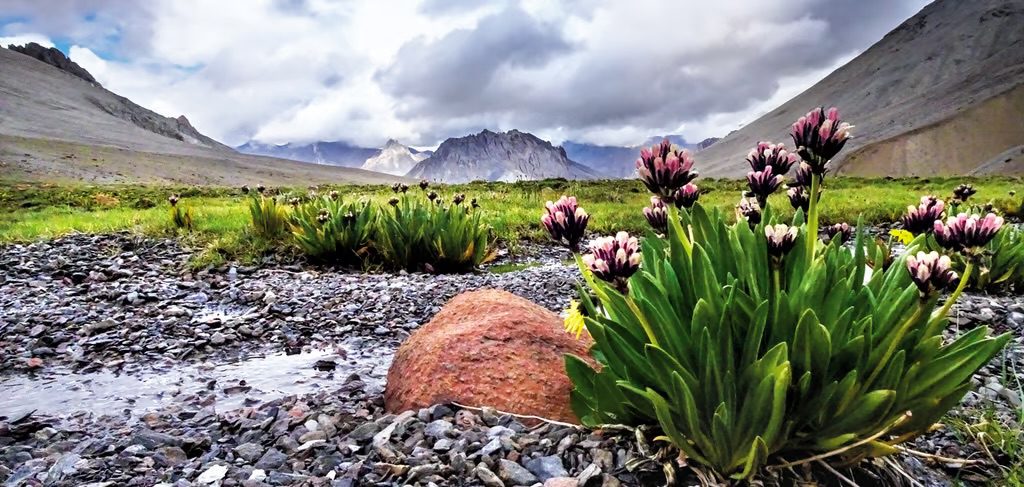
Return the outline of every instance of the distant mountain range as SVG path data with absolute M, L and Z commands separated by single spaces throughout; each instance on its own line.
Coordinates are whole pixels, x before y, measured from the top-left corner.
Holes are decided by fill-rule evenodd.
M 370 158 L 379 154 L 381 149 L 359 147 L 343 142 L 317 142 L 305 144 L 285 144 L 279 145 L 267 144 L 251 141 L 236 147 L 239 152 L 250 154 L 268 156 L 318 164 L 358 168 L 362 166 Z
M 365 160 L 362 166 L 362 169 L 395 175 L 403 176 L 409 172 L 419 162 L 431 156 L 432 151 L 424 151 L 422 152 L 406 146 L 393 139 L 389 139 L 383 148 L 375 155 Z
M 703 176 L 740 177 L 748 170 L 742 159 L 759 140 L 792 143 L 788 134 L 792 123 L 809 110 L 820 105 L 838 107 L 843 119 L 855 125 L 852 138 L 832 166 L 838 174 L 865 176 L 928 176 L 970 174 L 1024 174 L 1024 0 L 935 0 L 868 49 L 807 90 L 753 122 L 732 133 L 702 153 L 698 161 Z
M 682 135 L 667 135 L 665 136 L 654 136 L 637 145 L 628 147 L 599 145 L 567 141 L 562 144 L 569 159 L 589 167 L 611 178 L 626 178 L 633 177 L 635 173 L 635 162 L 639 155 L 640 149 L 659 143 L 667 137 L 675 145 L 695 152 L 702 149 L 701 145 L 710 146 L 715 139 L 707 139 L 699 144 L 688 143 Z
M 481 133 L 445 140 L 430 157 L 418 163 L 406 176 L 450 183 L 461 183 L 479 180 L 508 182 L 549 178 L 586 179 L 596 179 L 603 176 L 591 168 L 568 159 L 565 150 L 531 134 L 514 130 L 498 133 L 483 129 Z

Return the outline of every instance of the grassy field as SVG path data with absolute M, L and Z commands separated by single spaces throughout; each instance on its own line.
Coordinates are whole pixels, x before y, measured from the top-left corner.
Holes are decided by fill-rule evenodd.
M 128 231 L 146 235 L 169 236 L 177 233 L 171 223 L 166 196 L 177 192 L 183 197 L 182 204 L 193 211 L 194 231 L 182 236 L 186 243 L 200 250 L 195 265 L 217 264 L 226 260 L 247 261 L 272 247 L 249 234 L 248 197 L 237 188 L 140 185 L 58 185 L 39 183 L 1 183 L 0 188 L 0 242 L 22 242 L 55 237 L 72 232 L 94 233 Z M 457 192 L 478 200 L 498 238 L 513 249 L 521 239 L 538 240 L 546 237 L 538 221 L 543 204 L 564 194 L 575 195 L 591 216 L 590 230 L 601 234 L 622 230 L 641 232 L 648 227 L 640 212 L 651 196 L 638 180 L 585 182 L 548 180 L 514 183 L 478 183 L 431 186 L 447 200 Z M 957 179 L 879 179 L 835 178 L 828 180 L 822 211 L 824 223 L 844 221 L 855 223 L 860 216 L 868 223 L 892 222 L 924 193 L 947 197 L 958 183 L 969 182 L 979 190 L 975 200 L 992 203 L 1009 215 L 1021 215 L 1024 190 L 1011 197 L 1010 192 L 1024 188 L 1019 180 L 1011 178 Z M 697 182 L 705 192 L 700 201 L 731 212 L 746 182 L 702 179 Z M 393 195 L 389 186 L 320 186 L 320 192 L 336 189 L 347 199 L 367 198 L 382 203 Z M 792 212 L 784 194 L 774 195 L 771 204 Z M 282 193 L 306 194 L 308 188 L 274 188 Z

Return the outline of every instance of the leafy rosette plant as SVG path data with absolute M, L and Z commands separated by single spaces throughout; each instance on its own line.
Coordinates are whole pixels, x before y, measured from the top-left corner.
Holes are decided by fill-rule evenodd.
M 819 243 L 816 220 L 798 212 L 790 222 L 781 222 L 770 206 L 760 209 L 760 221 L 731 223 L 716 209 L 706 210 L 699 204 L 676 215 L 670 205 L 666 238 L 645 238 L 640 246 L 640 266 L 624 283 L 608 282 L 580 258 L 579 265 L 590 293 L 581 293 L 580 312 L 575 315 L 595 341 L 590 353 L 599 367 L 572 355 L 566 358 L 574 411 L 585 425 L 621 424 L 657 426 L 690 464 L 707 466 L 718 478 L 749 479 L 766 467 L 787 467 L 822 460 L 850 462 L 900 452 L 900 444 L 923 433 L 965 395 L 973 374 L 997 354 L 1010 336 L 991 337 L 986 327 L 975 328 L 948 344 L 942 335 L 949 307 L 960 295 L 963 281 L 940 253 L 920 255 L 926 236 L 916 237 L 894 264 L 885 269 L 882 249 L 867 238 L 859 224 L 849 247 Z M 799 125 L 816 126 L 816 137 L 801 135 L 801 156 L 832 158 L 841 146 L 835 132 L 845 130 L 836 116 L 822 113 L 819 122 L 802 120 Z M 959 278 L 961 286 L 944 300 L 940 292 Z M 816 214 L 818 197 L 809 199 L 808 216 Z
M 454 195 L 452 203 L 445 205 L 438 194 L 432 190 L 426 194 L 426 199 L 399 191 L 399 196 L 392 198 L 381 212 L 375 245 L 380 250 L 385 266 L 396 269 L 421 270 L 440 273 L 468 271 L 494 258 L 492 229 L 482 218 L 482 212 L 476 210 L 475 206 L 465 207 L 461 204 L 466 195 Z M 426 191 L 430 184 L 421 180 L 420 187 Z
M 696 178 L 699 174 L 693 170 L 694 161 L 689 151 L 684 149 L 680 150 L 676 147 L 666 138 L 660 144 L 647 148 L 642 149 L 640 156 L 636 161 L 636 168 L 638 176 L 647 188 L 667 202 L 673 202 L 677 191 Z
M 295 242 L 302 251 L 313 259 L 343 264 L 362 264 L 370 251 L 373 228 L 377 218 L 376 207 L 366 202 L 343 203 L 339 198 L 325 195 L 302 204 L 296 208 L 292 215 L 293 224 L 291 231 Z

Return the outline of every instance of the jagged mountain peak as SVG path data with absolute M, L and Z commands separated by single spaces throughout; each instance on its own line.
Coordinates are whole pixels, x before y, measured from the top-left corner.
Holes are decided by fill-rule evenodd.
M 514 129 L 504 132 L 495 132 L 485 129 L 478 133 L 445 140 L 430 157 L 420 162 L 408 173 L 409 177 L 456 183 L 478 180 L 512 181 L 550 178 L 593 179 L 601 176 L 596 171 L 574 162 L 568 158 L 564 149 L 539 138 L 532 134 Z

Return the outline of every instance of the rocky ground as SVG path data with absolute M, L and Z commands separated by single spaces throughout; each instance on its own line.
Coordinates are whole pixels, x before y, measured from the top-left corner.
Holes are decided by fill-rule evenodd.
M 526 247 L 526 254 L 539 265 L 505 265 L 501 271 L 466 275 L 366 274 L 277 263 L 194 272 L 185 265 L 189 254 L 174 241 L 78 235 L 46 243 L 0 248 L 0 391 L 0 477 L 3 485 L 177 486 L 208 485 L 544 485 L 587 486 L 664 484 L 663 462 L 670 460 L 645 435 L 624 429 L 592 431 L 556 424 L 524 425 L 520 419 L 491 410 L 476 411 L 444 404 L 395 416 L 384 412 L 380 393 L 392 351 L 409 332 L 431 318 L 447 299 L 465 290 L 487 287 L 506 289 L 558 312 L 565 307 L 578 272 L 560 262 L 567 256 L 555 248 Z M 1024 301 L 1020 297 L 970 295 L 956 308 L 953 327 L 968 328 L 984 323 L 1018 335 L 1012 347 L 977 376 L 979 389 L 965 397 L 963 409 L 990 408 L 1010 418 L 1020 407 L 1018 370 L 1024 370 L 1021 347 Z M 897 465 L 926 485 L 949 485 L 953 477 L 982 480 L 996 467 L 964 469 L 954 463 L 905 457 Z M 917 450 L 949 457 L 985 459 L 981 449 L 946 429 L 915 441 Z M 890 484 L 903 476 L 888 469 L 856 473 L 866 483 Z

